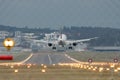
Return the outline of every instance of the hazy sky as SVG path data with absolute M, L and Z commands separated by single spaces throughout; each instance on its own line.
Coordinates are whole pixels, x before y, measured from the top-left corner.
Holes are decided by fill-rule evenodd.
M 3 25 L 7 25 L 21 27 L 27 26 L 30 27 L 52 27 L 69 26 L 93 26 L 112 27 L 120 27 L 120 0 L 0 0 L 0 24 Z

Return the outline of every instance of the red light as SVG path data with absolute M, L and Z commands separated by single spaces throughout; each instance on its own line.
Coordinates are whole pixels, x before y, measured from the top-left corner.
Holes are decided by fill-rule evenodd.
M 92 63 L 93 61 L 90 57 L 88 60 L 89 63 Z
M 13 60 L 13 56 L 9 55 L 0 55 L 0 60 Z

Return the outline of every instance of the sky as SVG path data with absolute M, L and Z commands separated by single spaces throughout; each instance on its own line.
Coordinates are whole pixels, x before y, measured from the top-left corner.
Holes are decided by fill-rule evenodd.
M 27 26 L 31 28 L 38 27 L 42 28 L 45 27 L 57 28 L 63 26 L 83 26 L 104 27 L 108 27 L 119 28 L 120 26 L 120 0 L 0 0 L 0 25 L 14 26 L 19 27 L 23 27 Z

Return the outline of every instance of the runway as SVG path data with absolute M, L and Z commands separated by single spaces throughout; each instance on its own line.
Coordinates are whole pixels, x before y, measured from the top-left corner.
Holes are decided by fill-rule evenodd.
M 92 62 L 92 63 L 80 61 L 73 58 L 64 52 L 52 52 L 46 51 L 44 52 L 43 51 L 36 53 L 32 53 L 25 59 L 19 62 L 12 62 L 0 63 L 0 65 L 7 65 L 5 64 L 9 65 L 24 64 L 34 64 L 39 65 L 43 64 L 48 65 L 56 64 L 61 65 L 74 65 L 72 64 L 79 65 L 79 64 L 86 65 L 90 65 L 88 64 L 93 65 L 115 65 L 119 63 L 111 62 Z
M 49 65 L 61 63 L 73 63 L 74 61 L 65 56 L 65 53 L 62 53 L 58 52 L 60 53 L 54 52 L 40 52 L 38 53 L 33 53 L 33 55 L 29 60 L 24 63 L 26 64 L 30 64 L 28 63 L 33 64 L 39 64 L 37 65 L 41 64 L 44 64 Z
M 64 52 L 41 52 L 37 53 L 30 53 L 30 54 L 27 58 L 22 61 L 18 62 L 6 63 L 1 63 L 0 65 L 1 71 L 0 69 L 1 74 L 0 78 L 2 79 L 6 79 L 7 80 L 12 78 L 16 80 L 17 79 L 32 80 L 40 80 L 38 79 L 44 80 L 48 80 L 52 78 L 53 76 L 53 79 L 64 80 L 68 80 L 66 79 L 73 80 L 94 80 L 98 79 L 107 80 L 114 80 L 112 79 L 118 80 L 119 78 L 120 68 L 120 64 L 116 63 L 111 63 L 109 64 L 105 62 L 93 62 L 91 63 L 79 61 L 73 58 L 66 53 Z M 7 75 L 7 77 L 3 77 L 6 75 Z M 89 76 L 88 78 L 85 76 Z M 45 65 L 40 65 L 43 64 Z M 56 65 L 53 65 L 54 64 Z

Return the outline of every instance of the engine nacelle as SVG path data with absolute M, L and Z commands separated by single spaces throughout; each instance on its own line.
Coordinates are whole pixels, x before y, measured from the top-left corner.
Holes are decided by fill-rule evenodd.
M 77 43 L 73 43 L 73 46 L 77 46 Z
M 48 43 L 48 45 L 50 48 L 53 44 L 52 43 Z

